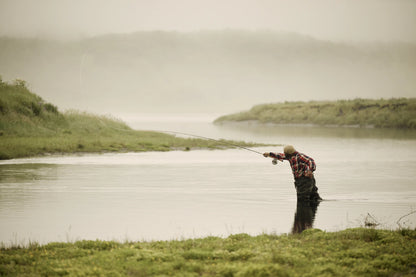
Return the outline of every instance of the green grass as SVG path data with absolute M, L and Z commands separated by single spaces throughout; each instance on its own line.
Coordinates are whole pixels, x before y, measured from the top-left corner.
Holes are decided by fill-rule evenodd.
M 7 276 L 414 276 L 416 269 L 416 230 L 406 230 L 392 231 L 359 228 L 330 233 L 314 229 L 307 230 L 297 235 L 271 235 L 265 234 L 253 237 L 246 234 L 232 235 L 226 238 L 210 237 L 197 239 L 143 242 L 85 241 L 78 241 L 74 243 L 51 243 L 42 246 L 34 243 L 26 247 L 3 247 L 0 251 L 0 276 Z
M 3 82 L 0 77 L 0 159 L 7 159 L 43 155 L 48 153 L 55 154 L 89 152 L 165 151 L 174 150 L 190 150 L 194 148 L 217 149 L 230 148 L 229 143 L 250 147 L 260 144 L 240 142 L 204 140 L 205 139 L 179 138 L 165 133 L 133 130 L 123 122 L 110 116 L 102 116 L 76 111 L 59 112 L 57 107 L 45 101 L 37 95 L 29 91 L 24 81 L 18 80 L 11 84 Z
M 214 122 L 218 123 L 226 121 L 245 121 L 254 120 L 263 123 L 290 124 L 314 124 L 321 125 L 358 126 L 362 127 L 371 126 L 379 128 L 389 128 L 416 129 L 416 98 L 401 98 L 399 99 L 382 99 L 376 100 L 364 99 L 329 101 L 291 102 L 257 105 L 247 111 L 220 117 Z

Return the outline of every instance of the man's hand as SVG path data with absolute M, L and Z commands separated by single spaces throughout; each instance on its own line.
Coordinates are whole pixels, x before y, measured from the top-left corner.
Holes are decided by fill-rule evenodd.
M 266 152 L 262 155 L 265 157 L 270 157 L 270 153 L 268 152 Z

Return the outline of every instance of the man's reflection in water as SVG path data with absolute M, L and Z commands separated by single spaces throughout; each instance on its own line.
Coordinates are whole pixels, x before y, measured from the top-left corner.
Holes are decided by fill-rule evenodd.
M 316 212 L 320 202 L 306 201 L 299 201 L 298 199 L 297 204 L 297 208 L 295 213 L 294 222 L 292 230 L 292 234 L 295 234 L 300 233 L 306 229 L 314 227 L 313 226 L 313 224 L 315 217 Z

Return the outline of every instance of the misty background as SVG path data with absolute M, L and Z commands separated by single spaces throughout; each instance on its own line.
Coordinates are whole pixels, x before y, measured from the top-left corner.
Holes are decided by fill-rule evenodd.
M 365 98 L 416 97 L 416 1 L 402 0 L 329 1 L 325 0 L 301 1 L 193 1 L 189 0 L 169 1 L 58 1 L 0 0 L 0 74 L 4 80 L 22 79 L 27 81 L 31 90 L 63 109 L 72 108 L 102 113 L 120 113 L 173 112 L 228 113 L 246 109 L 260 103 L 292 101 L 327 100 Z
M 192 238 L 202 236 L 228 236 L 233 233 L 276 234 L 288 232 L 296 223 L 297 205 L 292 173 L 287 163 L 274 166 L 260 154 L 279 149 L 269 144 L 291 144 L 318 162 L 316 177 L 320 195 L 325 199 L 336 200 L 323 202 L 318 210 L 303 212 L 316 215 L 314 227 L 328 232 L 363 226 L 362 215 L 370 215 L 379 220 L 380 228 L 394 229 L 402 218 L 414 227 L 416 219 L 403 216 L 414 210 L 415 202 L 416 143 L 414 130 L 287 126 L 248 124 L 213 125 L 214 117 L 248 109 L 258 104 L 275 102 L 367 98 L 416 97 L 416 0 L 101 0 L 0 0 L 0 74 L 3 81 L 26 80 L 31 90 L 61 110 L 72 109 L 115 116 L 124 120 L 134 129 L 193 134 L 198 137 L 249 141 L 268 144 L 252 152 L 233 149 L 212 152 L 192 147 L 191 151 L 82 154 L 88 141 L 105 151 L 128 148 L 130 142 L 114 141 L 125 134 L 109 124 L 103 136 L 87 127 L 97 120 L 82 116 L 74 132 L 65 126 L 51 138 L 51 147 L 40 148 L 50 138 L 19 138 L 6 135 L 2 137 L 12 149 L 24 143 L 45 151 L 73 147 L 74 155 L 47 155 L 37 158 L 4 160 L 0 162 L 0 242 L 33 242 L 70 241 L 83 239 L 124 241 Z M 149 149 L 161 143 L 164 150 L 169 145 L 161 135 L 142 144 L 145 138 L 130 143 Z

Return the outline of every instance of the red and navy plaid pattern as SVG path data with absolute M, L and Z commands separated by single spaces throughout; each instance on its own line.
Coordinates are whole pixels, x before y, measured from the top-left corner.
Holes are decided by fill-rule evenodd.
M 296 152 L 289 158 L 286 157 L 284 153 L 274 153 L 270 152 L 270 157 L 275 158 L 282 161 L 283 160 L 288 160 L 292 169 L 293 174 L 295 178 L 300 178 L 298 177 L 306 176 L 305 173 L 311 171 L 313 171 L 312 172 L 316 170 L 316 165 L 313 159 L 310 157 L 304 154 L 297 152 Z

